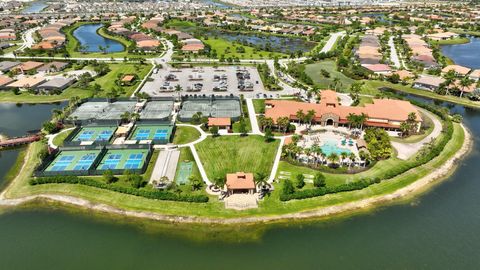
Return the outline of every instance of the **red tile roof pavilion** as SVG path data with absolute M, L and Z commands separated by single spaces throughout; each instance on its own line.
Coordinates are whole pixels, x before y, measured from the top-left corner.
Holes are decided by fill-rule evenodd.
M 269 117 L 275 121 L 280 117 L 287 117 L 291 120 L 297 120 L 296 113 L 301 109 L 305 114 L 311 110 L 315 111 L 314 121 L 319 124 L 324 125 L 330 124 L 335 126 L 348 123 L 347 118 L 349 114 L 359 115 L 363 113 L 368 116 L 366 123 L 367 126 L 371 126 L 387 128 L 399 128 L 401 122 L 407 121 L 409 113 L 415 112 L 417 118 L 417 122 L 422 122 L 419 111 L 411 103 L 407 101 L 388 99 L 374 99 L 372 104 L 367 104 L 364 106 L 352 107 L 354 106 L 343 106 L 339 104 L 336 92 L 331 90 L 322 90 L 320 103 L 309 103 L 286 100 L 267 100 L 265 103 L 267 107 L 265 113 L 265 117 Z

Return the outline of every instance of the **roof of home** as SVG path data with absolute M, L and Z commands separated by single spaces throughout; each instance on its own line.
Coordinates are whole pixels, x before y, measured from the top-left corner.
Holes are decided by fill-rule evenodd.
M 363 65 L 363 67 L 373 72 L 387 72 L 391 71 L 391 70 L 390 66 L 383 64 L 372 64 L 370 65 Z
M 204 45 L 202 44 L 188 44 L 184 45 L 181 49 L 183 51 L 199 51 L 204 49 Z
M 475 69 L 477 70 L 472 71 L 470 75 L 470 77 L 475 78 L 480 78 L 480 69 Z
M 19 65 L 19 68 L 24 71 L 27 71 L 35 69 L 43 65 L 45 63 L 41 62 L 31 61 L 26 61 L 28 62 L 24 62 Z
M 7 76 L 0 75 L 0 86 L 3 86 L 8 84 L 14 81 L 13 79 Z
M 8 70 L 14 67 L 19 65 L 21 63 L 19 62 L 7 61 L 3 61 L 1 62 L 0 63 L 0 70 L 5 71 L 3 70 Z
M 215 118 L 211 117 L 213 118 L 208 118 L 208 126 L 230 126 L 231 124 L 231 119 L 229 117 Z
M 414 82 L 416 83 L 433 86 L 435 86 L 437 87 L 444 82 L 446 80 L 440 77 L 432 76 L 421 76 Z
M 255 187 L 254 178 L 252 173 L 236 172 L 238 173 L 227 174 L 226 177 L 226 185 L 227 189 L 233 190 L 238 189 L 254 189 Z
M 145 40 L 139 41 L 137 42 L 137 46 L 141 48 L 147 48 L 156 47 L 160 45 L 160 42 L 158 40 L 148 39 L 149 40 Z
M 60 70 L 64 68 L 69 64 L 65 62 L 61 62 L 55 61 L 53 62 L 47 63 L 37 69 L 37 71 L 43 71 L 56 70 Z
M 402 80 L 409 78 L 413 78 L 414 76 L 414 74 L 413 73 L 406 70 L 398 70 L 392 73 L 395 74 L 399 75 L 399 78 Z
M 71 83 L 76 79 L 74 78 L 56 77 L 38 86 L 40 88 L 62 88 L 69 85 Z
M 18 88 L 27 87 L 34 87 L 41 83 L 45 81 L 45 78 L 40 76 L 34 76 L 32 77 L 24 77 L 8 85 L 8 87 Z
M 472 69 L 458 65 L 449 65 L 442 69 L 443 74 L 444 73 L 446 73 L 451 70 L 452 70 L 459 74 L 463 75 L 467 75 L 471 70 Z

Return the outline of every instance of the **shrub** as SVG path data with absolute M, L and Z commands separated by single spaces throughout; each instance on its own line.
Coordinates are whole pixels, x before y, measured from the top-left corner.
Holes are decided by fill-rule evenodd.
M 208 202 L 208 196 L 204 195 L 182 194 L 176 194 L 171 192 L 158 190 L 137 189 L 132 187 L 127 187 L 115 185 L 110 185 L 96 180 L 92 178 L 72 176 L 55 176 L 53 177 L 44 177 L 31 179 L 29 182 L 30 185 L 53 184 L 63 183 L 64 184 L 79 184 L 126 194 L 142 197 L 150 199 L 173 201 L 178 201 L 199 203 L 203 203 Z
M 303 188 L 305 185 L 305 183 L 304 178 L 305 178 L 303 174 L 298 174 L 296 177 L 296 187 L 299 189 Z
M 313 185 L 316 187 L 321 188 L 319 187 L 324 187 L 326 186 L 325 177 L 322 173 L 317 173 L 314 177 L 313 181 Z

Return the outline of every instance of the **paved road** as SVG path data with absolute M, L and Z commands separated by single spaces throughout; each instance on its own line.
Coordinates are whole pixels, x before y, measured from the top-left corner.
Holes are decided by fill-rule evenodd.
M 390 59 L 393 64 L 394 67 L 398 69 L 401 68 L 401 65 L 396 48 L 395 47 L 394 40 L 393 36 L 391 36 L 388 42 L 388 43 L 390 47 Z
M 326 53 L 330 51 L 332 49 L 336 42 L 338 38 L 345 36 L 346 32 L 342 31 L 340 32 L 334 33 L 332 34 L 327 42 L 320 52 L 322 53 Z
M 419 109 L 433 121 L 434 127 L 433 131 L 426 137 L 422 140 L 418 142 L 414 143 L 406 143 L 392 142 L 392 146 L 397 150 L 398 154 L 398 158 L 405 160 L 411 157 L 419 151 L 423 146 L 439 136 L 442 130 L 442 124 L 438 118 L 428 111 L 423 109 Z

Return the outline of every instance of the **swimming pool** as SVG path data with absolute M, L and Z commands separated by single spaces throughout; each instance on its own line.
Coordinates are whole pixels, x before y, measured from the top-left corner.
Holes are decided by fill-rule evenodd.
M 322 150 L 324 154 L 328 156 L 332 153 L 337 153 L 335 154 L 339 155 L 344 152 L 348 154 L 352 153 L 351 152 L 350 150 L 346 148 L 342 148 L 338 146 L 339 142 L 339 141 L 332 139 L 326 141 L 325 142 L 321 147 Z

